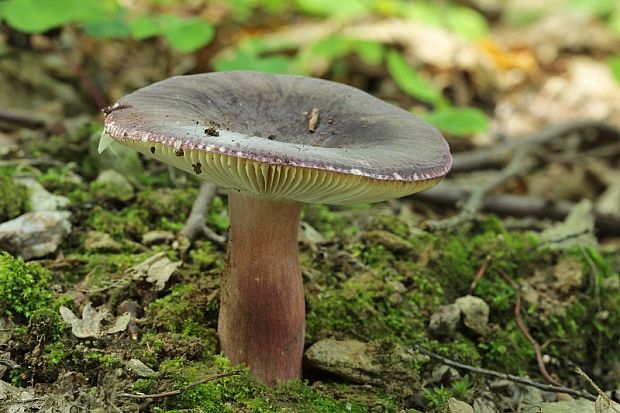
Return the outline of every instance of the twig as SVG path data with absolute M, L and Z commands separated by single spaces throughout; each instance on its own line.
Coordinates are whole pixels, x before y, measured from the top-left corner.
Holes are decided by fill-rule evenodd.
M 428 221 L 427 224 L 431 229 L 439 230 L 437 229 L 447 230 L 455 228 L 459 226 L 464 222 L 471 221 L 474 217 L 484 206 L 484 199 L 487 194 L 507 181 L 515 177 L 526 173 L 535 167 L 538 164 L 525 148 L 520 148 L 504 169 L 486 182 L 470 191 L 466 196 L 464 206 L 459 214 L 451 218 L 435 221 Z
M 204 224 L 210 203 L 216 194 L 217 188 L 215 184 L 208 182 L 202 182 L 200 186 L 198 194 L 194 202 L 190 213 L 184 226 L 180 231 L 179 235 L 187 238 L 191 242 L 196 239 L 196 238 L 201 231 Z
M 227 236 L 218 234 L 208 226 L 203 224 L 201 228 L 203 233 L 207 239 L 222 248 L 225 248 L 227 244 Z
M 490 262 L 490 257 L 491 256 L 487 255 L 484 260 L 483 263 L 477 272 L 474 278 L 474 279 L 470 285 L 468 290 L 468 294 L 472 294 L 474 289 L 479 281 L 483 278 Z
M 477 213 L 483 208 L 486 195 L 503 184 L 510 179 L 528 173 L 545 161 L 549 162 L 549 158 L 557 159 L 558 155 L 551 152 L 550 142 L 569 133 L 585 129 L 596 129 L 610 133 L 620 137 L 620 130 L 602 121 L 584 120 L 553 125 L 525 138 L 513 139 L 507 144 L 488 149 L 472 151 L 455 155 L 452 171 L 468 171 L 493 167 L 503 167 L 500 171 L 481 185 L 467 192 L 464 197 L 464 204 L 460 213 L 453 217 L 437 221 L 433 220 L 426 223 L 431 230 L 450 230 L 458 227 L 465 222 L 472 221 Z M 575 159 L 578 154 L 571 154 L 572 158 L 563 157 L 563 159 Z
M 548 372 L 544 363 L 539 343 L 532 337 L 524 323 L 521 317 L 521 295 L 519 289 L 515 287 L 516 298 L 515 309 L 514 309 L 516 321 L 520 329 L 526 337 L 531 343 L 535 353 L 538 366 L 541 373 L 546 380 L 550 383 L 557 385 L 561 384 L 553 378 Z
M 443 364 L 474 373 L 501 379 L 509 380 L 513 382 L 532 387 L 545 391 L 563 393 L 593 401 L 597 400 L 595 396 L 585 391 L 572 389 L 567 387 L 559 386 L 537 382 L 526 378 L 483 368 L 476 367 L 460 363 L 437 354 L 425 349 L 418 345 L 413 345 L 414 349 L 419 352 L 441 362 Z
M 5 365 L 12 369 L 20 368 L 21 366 L 18 364 L 10 360 L 4 359 L 0 359 L 0 365 Z M 5 330 L 8 331 L 10 330 Z
M 452 172 L 462 172 L 501 167 L 506 161 L 514 150 L 519 147 L 530 146 L 537 146 L 563 136 L 570 132 L 580 131 L 588 129 L 592 129 L 620 137 L 620 129 L 602 120 L 578 120 L 576 121 L 552 125 L 545 128 L 532 134 L 518 138 L 511 139 L 508 143 L 490 148 L 469 151 L 455 154 L 452 168 Z
M 3 123 L 18 127 L 25 127 L 33 129 L 41 128 L 50 123 L 50 119 L 35 112 L 23 110 L 15 109 L 0 108 L 0 124 Z
M 599 395 L 599 398 L 603 400 L 607 403 L 609 409 L 613 408 L 613 412 L 619 412 L 618 408 L 616 403 L 612 401 L 610 397 L 606 393 L 579 367 L 575 367 L 575 372 L 585 380 L 589 384 L 596 390 Z M 595 406 L 595 410 L 598 411 Z M 597 402 L 598 405 L 598 399 Z
M 574 205 L 572 202 L 563 200 L 551 201 L 539 197 L 508 194 L 493 195 L 484 196 L 481 211 L 496 213 L 501 215 L 524 216 L 562 220 L 566 217 Z M 458 188 L 445 184 L 441 184 L 426 191 L 415 194 L 411 198 L 440 205 L 452 207 L 468 197 L 468 189 Z M 594 210 L 594 214 L 597 228 L 601 234 L 620 234 L 620 218 Z
M 225 377 L 229 377 L 241 373 L 238 371 L 220 373 L 189 384 L 179 389 L 169 391 L 160 393 L 152 394 L 141 394 L 121 393 L 117 395 L 120 397 L 130 398 L 133 399 L 147 399 L 164 398 L 174 396 L 179 394 L 189 389 L 194 387 L 208 382 L 217 380 Z
M 309 133 L 314 133 L 319 119 L 319 109 L 317 108 L 313 108 L 310 114 L 308 129 Z
M 11 166 L 19 166 L 23 165 L 36 166 L 64 166 L 65 163 L 52 159 L 42 157 L 38 159 L 28 159 L 24 158 L 14 159 L 0 160 L 0 167 Z
M 540 372 L 547 381 L 555 385 L 560 385 L 548 372 L 544 363 L 540 346 L 538 342 L 532 337 L 521 316 L 521 296 L 520 289 L 508 275 L 501 271 L 499 273 L 502 278 L 511 286 L 515 293 L 516 297 L 514 311 L 516 323 L 521 331 L 531 344 L 535 353 L 538 367 Z

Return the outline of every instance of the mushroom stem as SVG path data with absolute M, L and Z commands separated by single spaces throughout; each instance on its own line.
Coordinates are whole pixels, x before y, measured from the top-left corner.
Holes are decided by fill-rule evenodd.
M 298 231 L 303 204 L 298 202 L 278 202 L 231 191 L 229 195 L 230 233 L 226 270 L 222 279 L 220 293 L 220 310 L 218 331 L 223 352 L 234 363 L 244 363 L 249 367 L 252 375 L 259 380 L 272 386 L 301 376 L 304 335 L 305 312 L 304 293 L 298 255 Z

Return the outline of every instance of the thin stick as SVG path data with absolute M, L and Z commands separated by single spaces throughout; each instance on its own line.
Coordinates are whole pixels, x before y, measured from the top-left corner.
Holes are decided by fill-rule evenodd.
M 483 200 L 483 204 L 481 210 L 498 214 L 520 217 L 524 216 L 557 220 L 563 220 L 568 214 L 575 204 L 566 200 L 551 201 L 540 197 L 509 194 L 488 194 Z M 410 198 L 439 205 L 451 207 L 468 198 L 469 190 L 453 186 L 446 183 L 416 194 Z M 605 214 L 595 210 L 594 214 L 597 228 L 600 234 L 620 234 L 620 218 L 609 214 Z
M 314 133 L 316 131 L 316 127 L 319 119 L 319 109 L 317 108 L 313 108 L 310 114 L 308 130 L 310 133 Z
M 596 390 L 599 395 L 599 399 L 604 400 L 607 404 L 608 409 L 607 412 L 610 412 L 612 408 L 614 412 L 620 412 L 620 410 L 617 408 L 618 404 L 611 400 L 611 398 L 579 367 L 575 367 L 575 372 L 580 376 L 587 382 Z M 595 411 L 598 411 L 597 407 L 599 400 L 597 400 L 595 406 Z
M 474 278 L 474 279 L 470 285 L 468 290 L 468 294 L 472 294 L 474 289 L 479 281 L 483 278 L 490 262 L 490 257 L 491 256 L 487 255 L 484 260 L 483 263 L 477 272 Z
M 10 360 L 4 359 L 0 359 L 0 365 L 5 365 L 12 369 L 15 369 L 21 367 L 20 365 Z M 3 331 L 10 331 L 8 330 L 0 330 Z
M 217 189 L 216 185 L 210 182 L 202 182 L 199 189 L 199 192 L 194 202 L 190 213 L 184 226 L 178 234 L 187 238 L 190 242 L 196 239 L 196 238 L 201 231 L 205 221 L 209 206 L 211 202 L 217 193 Z
M 509 140 L 509 143 L 492 147 L 487 149 L 481 149 L 464 152 L 455 155 L 452 168 L 452 172 L 461 172 L 492 168 L 501 167 L 514 151 L 517 147 L 530 146 L 535 146 L 546 143 L 552 140 L 563 136 L 570 132 L 592 129 L 620 137 L 620 129 L 604 121 L 596 120 L 578 120 L 572 122 L 562 123 L 549 126 L 529 135 Z M 605 156 L 610 156 L 606 152 Z
M 160 393 L 152 394 L 141 394 L 121 393 L 117 395 L 120 397 L 135 399 L 151 399 L 171 397 L 179 394 L 189 389 L 208 382 L 235 375 L 237 375 L 241 372 L 237 371 L 220 373 L 195 382 L 193 382 L 179 389 L 169 391 Z
M 4 108 L 0 107 L 0 123 L 8 123 L 9 125 L 34 129 L 45 127 L 50 121 L 50 119 L 35 112 L 15 109 Z
M 548 372 L 544 363 L 540 346 L 538 342 L 532 337 L 521 316 L 521 296 L 519 286 L 515 284 L 513 280 L 506 274 L 500 271 L 500 276 L 511 286 L 515 293 L 516 297 L 515 307 L 514 308 L 515 320 L 519 328 L 531 344 L 535 353 L 538 367 L 540 372 L 547 381 L 555 385 L 560 385 Z
M 585 391 L 577 390 L 561 386 L 552 385 L 538 382 L 522 377 L 473 366 L 460 363 L 434 353 L 418 345 L 413 345 L 414 349 L 419 352 L 441 362 L 443 364 L 474 373 L 478 374 L 507 380 L 524 385 L 536 388 L 545 391 L 563 393 L 593 401 L 597 400 L 595 396 Z

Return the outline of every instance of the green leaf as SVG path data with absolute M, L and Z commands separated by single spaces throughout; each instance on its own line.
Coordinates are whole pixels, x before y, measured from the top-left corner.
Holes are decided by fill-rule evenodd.
M 214 62 L 214 68 L 218 71 L 241 70 L 250 70 L 262 72 L 281 74 L 291 73 L 291 66 L 292 60 L 289 56 L 277 55 L 262 57 L 240 49 L 235 49 L 233 52 L 221 54 L 215 57 Z
M 607 62 L 610 70 L 614 78 L 620 83 L 620 55 L 613 55 L 608 58 Z
M 405 3 L 397 10 L 397 14 L 410 20 L 423 23 L 428 25 L 444 27 L 456 33 L 469 40 L 475 40 L 487 34 L 489 29 L 486 20 L 483 15 L 471 8 L 446 4 L 442 5 L 424 2 Z
M 329 17 L 345 18 L 345 19 L 363 16 L 369 14 L 368 2 L 363 0 L 297 0 L 296 4 L 298 9 L 303 13 L 308 14 Z
M 609 28 L 612 33 L 617 37 L 620 37 L 620 6 L 610 17 L 608 23 Z
M 467 107 L 449 107 L 436 110 L 424 116 L 425 120 L 449 135 L 463 137 L 487 131 L 489 124 L 489 120 L 485 113 L 475 108 Z
M 485 18 L 480 13 L 473 9 L 465 7 L 449 7 L 447 15 L 449 29 L 459 34 L 463 37 L 469 40 L 476 40 L 487 35 L 489 29 Z
M 383 60 L 384 50 L 382 45 L 376 42 L 367 40 L 355 40 L 352 45 L 352 49 L 356 52 L 365 63 L 369 65 L 374 66 L 380 65 Z
M 118 39 L 130 37 L 131 33 L 130 29 L 122 19 L 118 18 L 103 20 L 99 21 L 87 22 L 84 25 L 84 31 L 88 35 L 98 39 Z
M 159 35 L 165 30 L 162 25 L 156 16 L 144 16 L 142 17 L 136 18 L 128 22 L 128 26 L 131 34 L 131 37 L 137 40 L 142 40 L 151 37 Z
M 170 28 L 165 31 L 164 36 L 174 48 L 183 53 L 190 53 L 206 45 L 213 39 L 215 31 L 212 25 L 200 19 L 186 19 Z
M 3 11 L 5 19 L 10 26 L 20 31 L 28 33 L 34 33 L 43 32 L 68 23 L 92 21 L 100 19 L 108 13 L 108 11 L 103 3 L 95 0 L 9 0 L 5 6 Z
M 421 101 L 429 103 L 438 106 L 444 106 L 448 105 L 440 90 L 420 76 L 420 74 L 411 67 L 400 53 L 395 50 L 389 50 L 387 57 L 387 65 L 389 73 L 399 88 L 409 95 Z

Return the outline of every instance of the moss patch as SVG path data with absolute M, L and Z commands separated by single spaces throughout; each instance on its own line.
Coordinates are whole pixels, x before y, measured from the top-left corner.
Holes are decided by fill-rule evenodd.
M 13 181 L 13 170 L 8 168 L 0 168 L 0 194 L 3 194 L 0 197 L 0 223 L 13 219 L 26 211 L 28 202 L 28 193 L 27 188 Z

